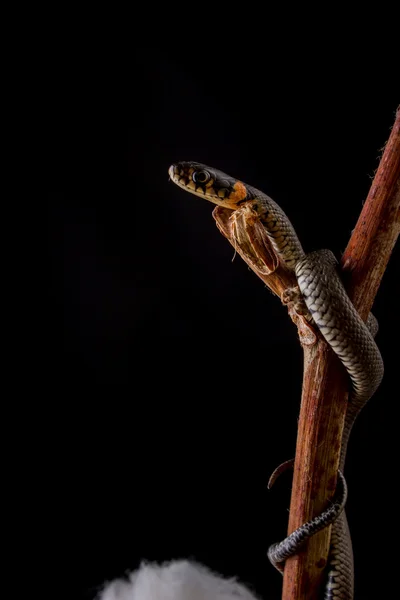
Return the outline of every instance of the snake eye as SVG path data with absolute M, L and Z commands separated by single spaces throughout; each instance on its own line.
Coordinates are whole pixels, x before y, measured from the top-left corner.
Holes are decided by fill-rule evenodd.
M 210 175 L 207 171 L 203 170 L 199 171 L 195 171 L 192 176 L 194 182 L 196 183 L 203 184 L 207 183 L 210 179 Z

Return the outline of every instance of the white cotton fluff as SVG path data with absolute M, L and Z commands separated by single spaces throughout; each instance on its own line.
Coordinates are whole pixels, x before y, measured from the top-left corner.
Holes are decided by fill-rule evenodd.
M 98 597 L 98 600 L 258 600 L 254 595 L 234 579 L 226 579 L 212 572 L 204 566 L 187 561 L 176 561 L 162 565 L 150 564 L 142 564 L 139 570 L 131 573 L 126 580 L 120 579 L 107 583 Z

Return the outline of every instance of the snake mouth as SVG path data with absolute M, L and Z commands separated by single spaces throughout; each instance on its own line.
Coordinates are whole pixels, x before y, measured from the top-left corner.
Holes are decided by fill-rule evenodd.
M 168 172 L 171 180 L 177 185 L 186 191 L 203 198 L 213 203 L 223 207 L 235 210 L 244 202 L 248 199 L 248 191 L 245 184 L 221 172 L 200 163 L 190 162 L 181 162 L 170 165 Z

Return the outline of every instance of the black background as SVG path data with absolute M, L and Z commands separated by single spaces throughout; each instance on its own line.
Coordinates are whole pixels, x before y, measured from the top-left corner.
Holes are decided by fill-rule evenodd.
M 286 210 L 306 250 L 330 247 L 339 259 L 355 224 L 392 125 L 398 100 L 392 78 L 383 87 L 375 84 L 378 71 L 360 51 L 340 58 L 311 49 L 292 53 L 290 59 L 252 47 L 206 53 L 203 46 L 187 52 L 142 48 L 129 49 L 122 66 L 99 59 L 86 62 L 77 75 L 68 72 L 68 55 L 59 67 L 69 84 L 60 77 L 52 91 L 56 106 L 54 132 L 58 177 L 49 196 L 50 284 L 50 370 L 57 407 L 53 416 L 54 452 L 45 452 L 52 492 L 47 507 L 53 518 L 58 547 L 66 549 L 57 571 L 75 598 L 92 599 L 101 583 L 138 567 L 141 560 L 195 559 L 228 576 L 236 575 L 264 598 L 280 598 L 282 578 L 266 561 L 266 548 L 285 535 L 290 497 L 290 475 L 285 475 L 273 491 L 265 489 L 268 476 L 278 463 L 294 455 L 302 376 L 302 356 L 294 327 L 281 304 L 234 253 L 229 243 L 219 234 L 211 214 L 213 205 L 187 194 L 168 181 L 168 166 L 176 160 L 194 160 L 210 164 L 267 192 Z M 346 468 L 349 490 L 347 509 L 356 559 L 357 598 L 387 597 L 393 586 L 385 571 L 389 554 L 377 559 L 375 548 L 383 549 L 394 533 L 391 511 L 397 509 L 393 490 L 398 457 L 396 420 L 387 416 L 397 402 L 394 390 L 398 366 L 394 345 L 399 333 L 397 286 L 400 253 L 395 250 L 373 307 L 380 324 L 378 342 L 387 367 L 383 384 L 359 418 L 352 435 Z M 91 87 L 93 66 L 97 69 L 95 93 Z

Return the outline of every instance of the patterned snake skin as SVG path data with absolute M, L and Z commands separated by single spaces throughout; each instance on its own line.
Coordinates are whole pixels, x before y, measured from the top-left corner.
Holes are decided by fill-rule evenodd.
M 341 449 L 338 494 L 334 502 L 322 514 L 303 525 L 281 542 L 270 547 L 268 554 L 270 560 L 278 570 L 283 571 L 284 561 L 298 552 L 304 541 L 317 532 L 332 523 L 331 543 L 324 596 L 324 600 L 353 600 L 354 592 L 353 559 L 351 540 L 344 510 L 347 494 L 347 488 L 343 475 L 348 441 L 353 424 L 358 414 L 378 388 L 383 376 L 383 360 L 373 338 L 377 329 L 375 320 L 370 316 L 367 325 L 362 321 L 350 300 L 339 277 L 337 260 L 328 249 L 305 254 L 291 222 L 278 204 L 262 192 L 211 167 L 192 162 L 181 162 L 170 166 L 169 173 L 171 180 L 185 190 L 221 206 L 235 210 L 244 205 L 258 214 L 279 260 L 294 271 L 301 294 L 310 313 L 321 334 L 345 366 L 351 380 L 352 386 L 345 422 Z

